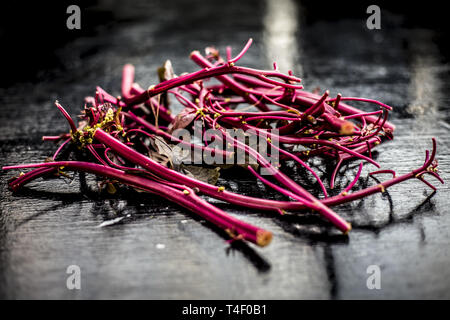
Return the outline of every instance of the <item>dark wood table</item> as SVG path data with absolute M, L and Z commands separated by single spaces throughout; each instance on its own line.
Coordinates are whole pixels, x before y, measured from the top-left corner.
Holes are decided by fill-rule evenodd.
M 228 245 L 222 233 L 189 213 L 156 196 L 127 192 L 112 196 L 81 191 L 78 177 L 69 184 L 61 180 L 39 180 L 15 195 L 7 187 L 7 181 L 15 173 L 0 171 L 0 298 L 26 298 L 101 299 L 105 298 L 196 299 L 247 299 L 450 298 L 450 243 L 449 184 L 439 185 L 436 194 L 419 181 L 409 181 L 393 187 L 384 195 L 378 194 L 349 205 L 337 207 L 337 212 L 352 221 L 354 228 L 348 237 L 342 235 L 313 214 L 296 214 L 283 217 L 261 212 L 249 211 L 218 203 L 220 207 L 240 218 L 273 231 L 274 239 L 270 246 L 263 248 L 242 244 Z M 396 126 L 395 139 L 378 147 L 377 158 L 383 167 L 405 173 L 420 166 L 434 136 L 438 142 L 438 158 L 442 177 L 448 183 L 450 175 L 450 107 L 449 66 L 443 38 L 436 29 L 405 24 L 401 14 L 382 11 L 382 30 L 367 30 L 365 23 L 367 15 L 364 11 L 336 19 L 322 19 L 319 12 L 290 0 L 271 1 L 209 3 L 194 1 L 176 6 L 165 1 L 88 8 L 86 12 L 113 11 L 113 20 L 73 39 L 53 51 L 58 63 L 40 71 L 29 81 L 19 81 L 0 88 L 0 166 L 45 160 L 56 148 L 51 142 L 42 142 L 40 137 L 68 131 L 66 123 L 52 103 L 57 99 L 75 116 L 82 109 L 84 96 L 94 94 L 96 84 L 115 94 L 120 94 L 121 67 L 127 62 L 135 64 L 137 81 L 145 87 L 157 82 L 156 69 L 166 58 L 171 60 L 177 74 L 197 70 L 189 58 L 190 51 L 213 44 L 222 50 L 229 44 L 238 51 L 250 36 L 255 43 L 239 64 L 268 69 L 275 58 L 284 72 L 290 67 L 301 77 L 307 91 L 318 87 L 349 96 L 362 96 L 380 100 L 394 107 L 391 117 Z M 246 194 L 278 197 L 275 193 L 244 172 L 224 172 L 219 184 Z M 71 264 L 81 268 L 81 290 L 66 289 L 67 268 Z M 367 268 L 372 265 L 380 266 L 381 274 L 381 290 L 368 290 L 366 283 L 368 277 Z M 357 163 L 349 163 L 349 170 L 338 177 L 338 184 L 345 185 L 354 173 Z M 98 229 L 99 223 L 125 215 L 122 223 Z M 366 164 L 360 183 L 375 184 L 366 174 L 375 167 Z M 290 169 L 294 177 L 302 175 L 294 169 Z M 95 179 L 89 176 L 86 183 L 95 184 Z

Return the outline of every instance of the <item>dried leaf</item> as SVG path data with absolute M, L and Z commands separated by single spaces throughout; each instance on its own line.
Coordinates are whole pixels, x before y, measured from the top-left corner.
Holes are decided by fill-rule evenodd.
M 171 123 L 169 127 L 168 132 L 171 133 L 177 129 L 183 129 L 187 127 L 195 118 L 197 114 L 196 112 L 197 111 L 192 108 L 186 107 L 176 116 L 174 121 Z
M 217 182 L 220 175 L 220 168 L 218 167 L 212 168 L 208 168 L 200 166 L 190 165 L 183 165 L 185 164 L 181 165 L 181 172 L 188 176 L 199 180 L 210 184 L 215 185 Z
M 160 82 L 166 81 L 172 79 L 176 77 L 174 73 L 172 65 L 170 60 L 166 60 L 162 67 L 159 67 L 158 70 L 157 70 Z M 167 92 L 161 93 L 160 100 L 161 104 L 167 108 L 168 108 L 170 103 L 170 101 Z
M 165 141 L 162 137 L 156 136 L 155 135 L 154 143 L 159 154 L 167 157 L 172 167 L 173 167 L 173 162 L 172 160 L 173 156 L 172 147 L 168 144 Z
M 155 151 L 150 151 L 149 153 L 149 157 L 153 160 L 164 166 L 168 167 L 169 162 L 170 164 L 170 159 L 166 156 L 165 155 L 161 155 L 159 152 Z
M 170 60 L 166 60 L 163 65 L 164 66 L 159 67 L 158 70 L 157 70 L 160 82 L 166 81 L 175 78 L 175 75 L 173 69 L 172 64 Z
M 110 194 L 114 194 L 118 191 L 117 190 L 114 185 L 115 184 L 109 183 L 107 183 L 106 188 L 107 192 Z
M 194 159 L 194 152 L 191 150 L 179 147 L 178 145 L 174 145 L 172 149 L 172 159 L 173 169 L 177 171 L 181 171 L 180 165 L 184 163 L 193 163 Z

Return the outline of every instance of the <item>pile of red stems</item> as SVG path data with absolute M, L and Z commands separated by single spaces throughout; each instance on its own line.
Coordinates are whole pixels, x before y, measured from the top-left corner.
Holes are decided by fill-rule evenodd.
M 87 97 L 78 127 L 60 103 L 55 103 L 70 124 L 70 132 L 56 136 L 44 136 L 43 140 L 61 143 L 51 159 L 41 163 L 9 166 L 2 169 L 34 168 L 12 179 L 8 186 L 15 191 L 32 180 L 46 176 L 66 176 L 65 170 L 91 173 L 103 178 L 106 184 L 122 184 L 160 196 L 183 207 L 227 232 L 232 240 L 246 240 L 261 246 L 269 244 L 272 238 L 271 232 L 239 220 L 206 201 L 201 195 L 205 195 L 237 206 L 282 214 L 309 211 L 314 211 L 347 235 L 352 225 L 334 212 L 331 207 L 363 198 L 378 192 L 384 192 L 388 187 L 409 179 L 418 179 L 436 190 L 424 177 L 429 174 L 443 183 L 437 172 L 436 143 L 434 139 L 431 153 L 427 150 L 424 164 L 417 169 L 398 177 L 393 170 L 377 170 L 369 174 L 392 174 L 392 179 L 364 188 L 355 188 L 364 164 L 381 167 L 372 157 L 372 149 L 387 139 L 393 139 L 394 125 L 387 121 L 391 107 L 376 100 L 342 96 L 330 97 L 328 90 L 321 94 L 306 92 L 291 71 L 286 74 L 281 73 L 274 62 L 274 70 L 259 70 L 235 65 L 250 47 L 252 39 L 234 59 L 228 46 L 225 58 L 221 57 L 218 50 L 209 46 L 204 56 L 196 50 L 189 56 L 201 69 L 195 72 L 175 76 L 169 60 L 158 71 L 160 82 L 144 90 L 134 80 L 134 67 L 128 63 L 123 69 L 122 95 L 116 98 L 97 86 L 95 97 Z M 176 170 L 150 156 L 149 139 L 162 138 L 169 144 L 181 143 L 180 139 L 171 135 L 175 127 L 191 129 L 194 121 L 201 121 L 204 127 L 218 130 L 231 142 L 233 150 L 240 150 L 257 162 L 258 167 L 248 165 L 247 169 L 264 184 L 287 197 L 282 201 L 243 195 L 199 180 Z M 325 184 L 319 175 L 308 163 L 313 157 L 334 164 L 334 170 L 323 175 L 329 181 L 328 190 L 336 190 L 335 181 L 343 162 L 360 161 L 354 180 L 333 196 L 329 196 Z M 228 129 L 251 130 L 279 152 L 280 164 L 271 163 L 255 149 L 230 135 Z M 317 194 L 313 195 L 283 172 L 283 165 L 292 161 L 315 179 Z M 224 158 L 233 157 L 234 152 L 209 148 L 205 138 L 204 145 L 182 142 L 193 150 L 207 151 Z M 77 146 L 74 150 L 85 154 L 87 161 L 60 160 L 61 151 L 69 145 Z M 177 116 L 171 112 L 170 103 L 175 98 L 184 108 Z M 356 101 L 372 105 L 371 111 L 364 111 L 349 104 Z M 257 172 L 263 168 L 272 174 L 264 176 Z M 279 146 L 271 143 L 278 140 Z

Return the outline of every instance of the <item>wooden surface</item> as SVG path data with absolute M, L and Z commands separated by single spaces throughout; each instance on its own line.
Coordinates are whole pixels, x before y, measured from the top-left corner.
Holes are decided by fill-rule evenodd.
M 298 214 L 282 217 L 260 212 L 250 212 L 217 202 L 220 207 L 240 218 L 271 230 L 275 234 L 271 245 L 263 249 L 241 244 L 229 247 L 223 234 L 200 219 L 158 197 L 127 192 L 111 197 L 81 190 L 78 176 L 72 183 L 38 180 L 16 195 L 7 189 L 7 181 L 15 172 L 0 172 L 0 298 L 25 298 L 102 299 L 106 298 L 195 299 L 247 299 L 450 298 L 450 216 L 449 212 L 450 142 L 450 97 L 448 56 L 442 48 L 444 40 L 435 29 L 405 24 L 401 15 L 384 12 L 382 30 L 370 31 L 365 26 L 366 12 L 356 12 L 353 16 L 327 20 L 319 19 L 321 13 L 287 0 L 275 3 L 258 1 L 209 4 L 193 1 L 175 6 L 163 1 L 148 4 L 107 6 L 90 8 L 91 12 L 114 11 L 113 21 L 71 41 L 56 50 L 57 64 L 38 73 L 36 80 L 16 82 L 0 89 L 0 166 L 43 160 L 56 149 L 52 143 L 41 141 L 41 136 L 65 132 L 69 128 L 52 103 L 57 99 L 75 116 L 81 108 L 84 96 L 94 94 L 96 84 L 119 95 L 122 64 L 133 63 L 136 67 L 136 79 L 143 87 L 149 86 L 157 80 L 155 69 L 166 59 L 171 59 L 176 73 L 195 70 L 196 66 L 189 60 L 189 52 L 213 44 L 223 50 L 227 44 L 238 50 L 250 36 L 255 44 L 239 63 L 260 68 L 269 68 L 274 57 L 283 71 L 291 67 L 301 77 L 307 91 L 318 87 L 349 96 L 362 96 L 380 100 L 394 107 L 392 118 L 397 127 L 394 140 L 378 147 L 377 159 L 383 167 L 405 173 L 423 164 L 425 150 L 431 146 L 431 137 L 437 137 L 439 167 L 446 185 L 439 185 L 436 195 L 418 181 L 408 181 L 389 189 L 386 195 L 375 195 L 351 205 L 336 207 L 337 212 L 352 221 L 354 228 L 348 237 L 341 235 L 313 214 Z M 224 172 L 220 184 L 242 193 L 277 198 L 276 194 L 244 172 Z M 73 264 L 81 267 L 81 290 L 67 290 L 66 285 L 66 267 Z M 381 269 L 381 290 L 368 290 L 366 268 L 377 264 Z M 98 229 L 100 222 L 126 215 L 121 224 Z M 343 186 L 356 170 L 354 162 L 348 172 L 337 178 Z M 366 177 L 372 166 L 366 165 L 359 185 L 376 183 Z M 95 179 L 88 177 L 87 184 L 95 184 Z M 302 175 L 290 168 L 292 176 Z

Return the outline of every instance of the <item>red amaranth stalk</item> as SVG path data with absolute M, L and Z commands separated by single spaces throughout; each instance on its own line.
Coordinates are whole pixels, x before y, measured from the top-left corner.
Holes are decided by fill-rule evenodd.
M 296 98 L 295 103 L 306 107 L 313 105 L 322 96 L 301 90 L 298 90 Z M 364 112 L 356 108 L 344 103 L 339 102 L 338 106 L 336 106 L 335 110 L 346 115 L 352 115 L 364 113 Z M 349 101 L 361 101 L 368 102 L 388 107 L 388 111 L 393 108 L 374 100 L 342 97 L 341 96 L 340 101 L 348 100 Z M 391 123 L 387 121 L 384 125 L 385 128 L 394 131 L 396 127 Z M 363 118 L 365 118 L 367 122 L 372 123 L 376 122 L 377 117 L 372 116 L 368 116 Z M 333 108 L 326 103 L 325 102 L 325 107 L 332 113 Z M 337 98 L 327 99 L 327 102 L 334 102 Z
M 183 184 L 193 188 L 197 187 L 201 192 L 209 196 L 235 204 L 264 210 L 274 210 L 270 205 L 276 203 L 270 200 L 248 197 L 225 190 L 221 190 L 221 188 L 189 177 L 183 174 L 163 166 L 151 159 L 132 149 L 100 129 L 98 129 L 95 134 L 95 138 L 100 142 L 106 145 L 119 155 L 157 175 L 165 179 Z
M 152 87 L 141 94 L 126 100 L 126 104 L 130 106 L 145 102 L 149 98 L 168 90 L 182 85 L 189 84 L 202 79 L 220 76 L 221 75 L 233 73 L 238 73 L 250 75 L 268 82 L 272 84 L 294 89 L 302 89 L 302 86 L 285 83 L 270 79 L 269 77 L 276 77 L 282 80 L 294 82 L 300 82 L 300 79 L 293 76 L 288 76 L 278 72 L 267 71 L 235 66 L 231 66 L 227 64 L 215 67 L 207 68 L 188 74 L 183 75 L 160 83 Z
M 159 103 L 158 102 L 154 97 L 149 98 L 146 102 L 144 102 L 147 107 L 151 108 L 152 105 L 156 107 L 159 111 L 159 115 L 161 118 L 169 123 L 171 123 L 175 118 L 170 110 L 165 107 Z M 137 84 L 136 83 L 132 85 L 131 92 L 131 94 L 134 98 L 134 96 L 143 94 L 146 91 Z M 127 99 L 131 99 L 131 96 L 130 98 Z
M 103 102 L 107 102 L 120 107 L 126 107 L 126 105 L 124 102 L 117 98 L 113 96 L 108 93 L 103 89 L 99 86 L 97 86 L 96 89 L 96 94 L 97 98 L 101 99 Z
M 328 207 L 324 205 L 315 197 L 302 187 L 296 183 L 281 171 L 275 168 L 263 157 L 254 149 L 231 137 L 227 132 L 221 131 L 226 134 L 229 139 L 231 138 L 236 147 L 243 149 L 249 155 L 256 159 L 259 165 L 270 171 L 272 175 L 272 177 L 288 188 L 296 194 L 306 200 L 305 206 L 317 212 L 323 216 L 345 234 L 351 230 L 351 225 Z M 300 200 L 297 197 L 296 200 Z
M 12 181 L 8 184 L 10 188 L 14 191 L 16 191 L 23 185 L 31 181 L 40 177 L 49 176 L 52 174 L 56 174 L 58 172 L 58 168 L 52 167 L 42 167 L 37 169 L 36 169 L 24 174 L 23 173 L 17 178 Z M 16 169 L 17 169 L 17 167 L 11 166 L 9 167 L 3 167 L 3 170 Z
M 430 158 L 428 150 L 426 153 L 426 161 L 421 167 L 403 175 L 394 178 L 381 183 L 346 195 L 340 194 L 339 195 L 320 200 L 324 205 L 331 206 L 339 205 L 367 197 L 374 194 L 383 192 L 390 187 L 407 180 L 415 178 L 424 181 L 419 178 L 425 174 L 429 174 L 433 176 L 442 183 L 445 183 L 436 172 L 438 166 L 434 163 L 436 151 L 436 143 L 433 137 L 433 150 Z M 200 181 L 194 180 L 201 191 L 208 195 L 212 195 L 215 198 L 246 207 L 257 209 L 273 211 L 281 210 L 300 211 L 308 208 L 301 202 L 282 201 L 263 199 L 240 195 L 225 190 L 219 191 L 217 187 L 204 183 Z M 37 171 L 50 168 L 39 168 L 22 175 L 14 181 L 9 184 L 14 191 L 15 185 L 19 186 L 36 176 L 44 175 Z M 210 187 L 216 190 L 217 194 L 202 191 L 206 190 L 203 185 Z M 21 168 L 27 166 L 11 166 L 2 168 L 6 170 Z M 44 174 L 49 174 L 57 171 L 57 168 L 52 168 Z M 388 173 L 386 169 L 379 173 Z M 371 173 L 374 174 L 379 171 Z
M 60 111 L 66 119 L 68 122 L 70 126 L 71 132 L 73 132 L 73 133 L 77 131 L 77 128 L 75 124 L 70 116 L 64 108 L 60 105 L 58 101 L 55 101 L 55 104 L 56 106 Z
M 121 170 L 105 166 L 87 162 L 69 161 L 54 162 L 35 164 L 4 167 L 3 170 L 22 168 L 31 168 L 36 167 L 42 169 L 53 169 L 62 167 L 68 170 L 86 172 L 113 179 L 142 190 L 157 194 L 177 204 L 182 206 L 226 231 L 230 235 L 234 237 L 239 237 L 252 242 L 260 246 L 265 246 L 269 244 L 272 238 L 272 233 L 266 230 L 251 225 L 241 221 L 227 214 L 218 208 L 212 205 L 195 194 L 193 190 L 187 187 L 179 185 L 185 191 L 181 191 L 158 182 L 139 176 L 129 174 Z M 17 190 L 18 186 L 17 182 L 12 184 L 12 189 Z M 38 174 L 32 177 L 37 178 Z M 27 182 L 31 181 L 30 177 Z
M 235 145 L 246 151 L 250 155 L 257 160 L 259 164 L 266 168 L 270 168 L 273 173 L 275 178 L 281 183 L 296 193 L 304 197 L 309 200 L 316 201 L 316 199 L 308 199 L 311 195 L 302 188 L 292 181 L 286 176 L 283 173 L 279 172 L 270 165 L 270 163 L 264 163 L 264 159 L 260 157 L 258 153 L 250 148 L 233 139 L 235 141 Z M 378 166 L 373 160 L 351 150 L 337 144 L 335 145 L 353 156 L 360 157 L 369 161 L 373 163 Z M 328 95 L 327 91 L 323 96 L 313 107 L 321 105 L 324 100 Z M 336 126 L 339 126 L 341 131 L 344 121 L 339 122 L 336 118 Z M 330 142 L 328 141 L 316 139 L 315 141 L 319 141 L 323 144 L 324 143 L 330 145 Z M 212 122 L 214 128 L 217 119 Z M 280 141 L 283 137 L 276 136 Z M 226 136 L 227 133 L 221 129 Z M 332 217 L 335 214 L 329 213 Z M 241 125 L 239 121 L 238 127 Z M 331 218 L 333 221 L 334 217 Z
M 310 145 L 320 145 L 332 148 L 343 152 L 353 156 L 367 161 L 373 164 L 378 167 L 380 167 L 380 165 L 372 159 L 350 149 L 335 142 L 327 140 L 311 138 L 307 137 L 299 137 L 281 136 L 258 128 L 247 124 L 243 124 L 237 119 L 225 119 L 224 122 L 229 123 L 234 126 L 240 127 L 243 129 L 248 130 L 250 129 L 255 131 L 258 135 L 262 134 L 267 136 L 272 140 L 277 141 L 277 140 L 281 143 L 291 144 Z
M 231 64 L 233 64 L 237 62 L 238 60 L 242 58 L 245 53 L 247 52 L 251 45 L 254 39 L 250 38 L 244 47 L 241 51 L 235 58 L 229 59 L 228 58 L 228 63 Z M 231 53 L 231 47 L 230 49 L 230 55 Z
M 397 178 L 392 170 L 379 170 L 369 174 L 391 173 L 394 177 L 389 181 L 351 193 L 361 174 L 363 163 L 362 161 L 354 178 L 337 196 L 327 198 L 327 191 L 316 173 L 305 161 L 317 156 L 337 162 L 330 184 L 334 188 L 334 179 L 344 160 L 361 159 L 380 167 L 372 158 L 372 148 L 386 139 L 392 139 L 394 126 L 387 121 L 390 106 L 372 99 L 336 96 L 330 99 L 328 90 L 322 95 L 301 90 L 300 79 L 293 76 L 292 71 L 287 74 L 280 73 L 275 62 L 273 71 L 234 66 L 236 62 L 244 55 L 252 43 L 251 38 L 240 53 L 233 59 L 228 47 L 226 60 L 220 57 L 218 50 L 207 47 L 205 58 L 195 50 L 190 57 L 204 69 L 176 77 L 170 65 L 163 64 L 164 75 L 159 71 L 160 83 L 145 90 L 134 82 L 134 66 L 124 65 L 122 81 L 122 97 L 114 97 L 98 86 L 95 98 L 87 96 L 78 129 L 62 105 L 56 105 L 70 124 L 70 133 L 54 137 L 44 137 L 45 140 L 58 141 L 64 139 L 53 156 L 53 161 L 69 142 L 93 156 L 92 160 L 102 164 L 67 161 L 5 167 L 5 169 L 37 167 L 13 180 L 9 186 L 14 190 L 39 177 L 51 175 L 65 175 L 63 163 L 71 167 L 66 169 L 93 173 L 140 189 L 158 194 L 199 214 L 228 232 L 233 238 L 244 239 L 263 245 L 270 240 L 271 234 L 264 230 L 235 221 L 221 211 L 197 196 L 193 190 L 198 190 L 204 194 L 240 206 L 283 213 L 287 210 L 296 211 L 307 209 L 317 211 L 345 233 L 351 226 L 328 207 L 356 200 L 384 190 L 392 185 L 415 177 L 434 190 L 434 186 L 424 179 L 426 174 L 431 175 L 443 183 L 437 172 L 436 143 L 434 139 L 431 155 L 427 150 L 424 166 Z M 212 138 L 223 142 L 223 134 L 230 141 L 228 145 L 236 148 L 271 173 L 276 184 L 263 177 L 251 167 L 247 169 L 261 181 L 294 201 L 278 201 L 241 195 L 201 181 L 171 169 L 151 158 L 165 163 L 171 159 L 166 150 L 155 152 L 156 138 L 162 138 L 213 155 L 219 153 L 224 157 L 234 154 L 228 151 L 212 149 L 208 146 Z M 225 129 L 240 130 L 252 130 L 260 140 L 264 139 L 281 154 L 280 160 L 293 160 L 308 170 L 319 183 L 326 199 L 319 200 L 265 158 L 255 149 L 230 136 Z M 189 127 L 194 120 L 202 120 L 204 134 L 208 128 L 219 129 L 221 134 L 204 135 L 202 145 L 194 145 L 171 136 L 171 132 L 176 128 Z M 378 105 L 381 109 L 370 113 L 348 105 L 342 101 L 356 101 Z M 187 108 L 175 118 L 169 110 L 169 93 Z M 207 79 L 218 78 L 223 83 L 208 85 Z M 262 112 L 246 112 L 256 105 Z M 272 146 L 272 140 L 281 143 L 280 147 Z M 160 127 L 158 122 L 160 118 L 166 122 Z M 76 152 L 74 147 L 67 151 Z M 239 104 L 246 104 L 242 110 Z M 272 112 L 270 107 L 278 109 Z
M 350 121 L 344 120 L 341 119 L 327 113 L 325 113 L 320 116 L 327 122 L 327 125 L 334 131 L 344 135 L 349 135 L 354 133 L 354 126 Z
M 235 153 L 224 150 L 212 149 L 211 148 L 187 142 L 183 140 L 179 139 L 172 135 L 162 130 L 157 128 L 145 120 L 140 117 L 138 117 L 131 112 L 125 113 L 124 114 L 137 123 L 141 125 L 148 130 L 164 138 L 169 141 L 178 143 L 191 148 L 195 150 L 200 150 L 203 152 L 209 152 L 213 155 L 219 154 L 225 158 L 232 157 Z
M 325 198 L 329 196 L 328 195 L 325 187 L 322 181 L 315 171 L 299 158 L 293 154 L 286 151 L 278 147 L 277 147 L 270 143 L 270 145 L 277 150 L 282 154 L 287 156 L 287 157 L 292 159 L 298 163 L 302 166 L 308 171 L 312 174 L 318 183 L 321 189 L 324 194 Z
M 342 98 L 341 95 L 338 95 L 339 98 L 334 98 L 326 100 L 329 102 L 337 102 L 336 110 L 341 112 L 347 115 L 352 115 L 361 114 L 365 112 L 346 104 L 339 102 L 342 101 L 360 101 L 372 103 L 377 104 L 386 108 L 389 110 L 393 108 L 375 100 L 360 98 L 346 97 Z M 301 90 L 296 91 L 296 95 L 294 103 L 307 107 L 314 105 L 320 98 L 319 95 L 308 92 Z M 273 89 L 274 86 L 270 84 L 257 79 L 254 79 L 245 75 L 237 74 L 233 77 L 240 82 L 247 84 L 251 86 L 264 87 L 268 89 Z M 366 120 L 370 123 L 374 123 L 378 119 L 370 115 L 365 116 Z M 384 126 L 387 129 L 394 131 L 395 127 L 392 123 L 386 122 Z M 325 107 L 330 110 L 331 115 L 335 113 L 329 105 L 325 104 Z
M 231 203 L 241 202 L 243 199 L 236 199 L 236 194 L 221 191 L 216 187 L 196 180 L 188 177 L 182 174 L 167 168 L 157 163 L 151 159 L 141 154 L 125 145 L 99 128 L 94 134 L 94 138 L 106 145 L 118 154 L 132 162 L 137 164 L 150 171 L 170 181 L 174 181 L 179 182 L 191 187 L 197 187 L 204 193 L 209 196 L 221 198 Z M 273 167 L 266 164 L 268 170 L 272 169 L 274 176 L 298 192 L 308 201 L 312 203 L 311 207 L 306 202 L 306 206 L 320 213 L 334 224 L 339 229 L 345 233 L 351 229 L 349 223 L 344 220 L 327 207 L 321 204 L 321 202 L 286 176 L 280 172 L 276 171 Z M 238 140 L 236 145 L 240 145 Z M 252 151 L 247 149 L 248 152 Z M 252 155 L 256 157 L 257 155 Z
M 256 98 L 253 94 L 249 94 L 244 86 L 241 85 L 231 78 L 225 75 L 220 75 L 215 77 L 222 82 L 222 83 L 230 88 L 237 94 L 242 97 L 251 104 L 256 106 L 262 111 L 270 111 L 270 109 L 263 103 Z M 210 62 L 201 55 L 198 51 L 191 52 L 190 58 L 200 66 L 204 68 L 211 68 L 214 66 Z
M 346 195 L 353 187 L 357 182 L 359 178 L 363 167 L 363 163 L 361 162 L 359 165 L 359 167 L 356 175 L 355 176 L 354 180 L 346 187 L 342 193 L 344 195 Z
M 434 176 L 437 180 L 443 184 L 444 182 L 439 176 L 436 172 L 437 168 L 437 164 L 433 164 L 435 159 L 436 151 L 436 141 L 434 138 L 432 139 L 433 145 L 431 156 L 429 156 L 429 150 L 426 151 L 426 158 L 424 163 L 421 167 L 403 175 L 394 178 L 381 183 L 374 186 L 370 187 L 345 195 L 340 194 L 336 196 L 327 198 L 322 200 L 323 204 L 330 206 L 338 205 L 356 200 L 361 199 L 376 193 L 383 192 L 388 188 L 394 185 L 402 182 L 407 180 L 416 178 L 424 182 L 423 175 L 428 174 Z M 384 173 L 387 170 L 383 170 Z

